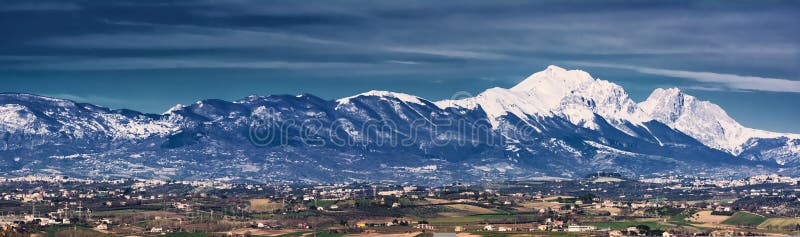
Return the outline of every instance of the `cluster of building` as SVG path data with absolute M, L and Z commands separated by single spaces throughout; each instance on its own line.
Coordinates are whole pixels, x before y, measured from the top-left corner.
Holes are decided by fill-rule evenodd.
M 672 188 L 686 188 L 709 187 L 709 186 L 721 188 L 739 187 L 766 184 L 787 184 L 794 185 L 800 183 L 800 177 L 794 177 L 784 176 L 777 174 L 770 174 L 766 175 L 758 175 L 740 179 L 718 179 L 705 177 L 689 176 L 672 176 L 662 177 L 644 178 L 637 180 L 643 183 L 666 184 L 673 184 Z
M 0 226 L 29 225 L 64 225 L 80 221 L 91 224 L 96 230 L 103 231 L 116 227 L 111 220 L 92 218 L 92 210 L 116 210 L 140 206 L 144 203 L 153 206 L 162 203 L 163 209 L 182 214 L 208 212 L 210 217 L 225 215 L 229 216 L 251 211 L 247 200 L 256 198 L 269 200 L 279 204 L 279 210 L 270 214 L 310 212 L 329 214 L 344 214 L 357 209 L 357 204 L 366 200 L 369 205 L 376 205 L 395 212 L 409 205 L 417 205 L 414 200 L 423 200 L 423 205 L 465 205 L 501 209 L 527 208 L 525 212 L 539 219 L 527 220 L 527 225 L 491 222 L 455 227 L 456 232 L 467 231 L 516 232 L 529 231 L 592 232 L 615 235 L 616 231 L 595 228 L 582 219 L 576 219 L 577 213 L 590 212 L 594 218 L 600 217 L 608 220 L 616 218 L 612 216 L 633 214 L 643 216 L 646 211 L 663 208 L 706 210 L 728 213 L 738 211 L 729 203 L 688 201 L 679 199 L 680 195 L 705 195 L 702 197 L 768 197 L 795 198 L 799 203 L 797 184 L 800 179 L 775 175 L 763 175 L 740 180 L 715 180 L 691 177 L 671 177 L 646 179 L 632 182 L 616 178 L 601 183 L 595 180 L 555 181 L 536 186 L 524 182 L 487 185 L 472 185 L 456 184 L 434 187 L 428 187 L 411 185 L 358 183 L 303 186 L 264 184 L 234 184 L 217 181 L 169 181 L 150 179 L 128 179 L 93 181 L 61 177 L 40 177 L 0 178 L 0 197 L 5 200 L 18 202 L 31 207 L 0 213 Z M 352 223 L 346 228 L 363 228 L 377 226 L 404 226 L 421 230 L 439 230 L 425 221 L 400 218 L 398 220 L 360 221 Z M 304 222 L 282 225 L 272 222 L 256 222 L 252 219 L 241 219 L 260 229 L 289 228 L 310 228 L 311 224 Z M 759 213 L 774 213 L 783 207 L 765 205 Z M 156 233 L 176 231 L 167 227 L 156 226 L 147 230 Z M 550 203 L 532 211 L 524 205 L 531 202 Z M 217 206 L 211 208 L 198 204 L 197 200 L 214 200 Z M 628 229 L 619 231 L 621 235 L 639 234 L 642 230 Z M 231 205 L 226 197 L 237 196 Z M 36 212 L 37 206 L 48 210 Z M 182 189 L 172 193 L 172 188 Z M 223 211 L 226 207 L 236 209 Z M 428 200 L 443 201 L 437 203 Z

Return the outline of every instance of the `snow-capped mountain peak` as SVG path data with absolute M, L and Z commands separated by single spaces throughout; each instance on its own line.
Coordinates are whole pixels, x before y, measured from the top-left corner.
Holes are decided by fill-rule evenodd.
M 583 84 L 590 83 L 595 80 L 589 73 L 579 70 L 567 70 L 558 66 L 550 65 L 544 70 L 533 74 L 510 89 L 517 91 L 530 91 L 534 90 L 538 91 L 547 90 L 554 94 L 564 94 L 579 87 Z
M 607 81 L 593 78 L 589 73 L 579 70 L 567 70 L 560 67 L 551 65 L 544 70 L 533 74 L 515 86 L 509 89 L 499 88 L 489 89 L 475 97 L 458 100 L 446 100 L 437 102 L 438 106 L 443 108 L 454 107 L 473 109 L 479 106 L 488 114 L 493 125 L 497 125 L 500 117 L 509 113 L 524 119 L 529 116 L 563 116 L 574 124 L 596 130 L 598 126 L 594 120 L 596 114 L 608 120 L 615 126 L 626 132 L 631 131 L 623 125 L 627 122 L 637 125 L 650 120 L 628 96 L 622 87 Z
M 743 144 L 754 138 L 769 138 L 784 137 L 797 139 L 798 135 L 771 132 L 744 127 L 728 115 L 721 107 L 708 101 L 702 101 L 693 96 L 686 94 L 677 88 L 662 89 L 658 88 L 643 102 L 639 103 L 639 107 L 655 120 L 663 123 L 675 129 L 683 132 L 710 147 L 726 151 L 737 156 L 743 151 Z

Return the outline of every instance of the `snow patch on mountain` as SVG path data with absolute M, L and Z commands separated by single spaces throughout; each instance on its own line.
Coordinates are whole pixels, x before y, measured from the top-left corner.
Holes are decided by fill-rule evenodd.
M 46 126 L 36 123 L 36 117 L 31 110 L 24 106 L 16 104 L 8 104 L 0 106 L 0 131 L 6 131 L 14 133 L 21 133 L 40 134 L 47 133 Z
M 96 137 L 110 137 L 116 139 L 142 139 L 157 135 L 165 135 L 176 130 L 175 124 L 149 117 L 143 114 L 127 111 L 117 111 L 88 104 L 79 104 L 71 101 L 27 94 L 0 94 L 0 102 L 5 104 L 0 105 L 0 132 L 6 132 L 13 133 L 18 132 L 30 135 L 55 136 L 67 135 L 75 138 Z
M 352 99 L 360 97 L 370 96 L 378 97 L 384 100 L 392 99 L 396 99 L 400 101 L 408 103 L 412 103 L 422 105 L 426 105 L 421 98 L 411 95 L 403 93 L 376 90 L 372 90 L 367 92 L 348 97 L 342 98 L 336 101 L 340 104 L 346 104 L 350 103 Z

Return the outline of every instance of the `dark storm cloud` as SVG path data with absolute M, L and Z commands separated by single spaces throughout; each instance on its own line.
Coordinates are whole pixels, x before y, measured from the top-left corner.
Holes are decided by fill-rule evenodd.
M 654 88 L 679 86 L 702 98 L 713 100 L 746 125 L 783 131 L 800 131 L 795 122 L 799 114 L 796 101 L 800 101 L 800 31 L 796 25 L 800 20 L 800 4 L 796 1 L 402 1 L 258 1 L 254 0 L 112 1 L 67 0 L 57 1 L 5 0 L 0 5 L 0 91 L 39 93 L 120 108 L 129 108 L 159 113 L 177 103 L 188 103 L 205 98 L 237 99 L 249 94 L 312 93 L 331 100 L 372 89 L 401 91 L 434 100 L 448 98 L 457 92 L 466 91 L 474 94 L 494 86 L 508 87 L 550 64 L 583 69 L 595 76 L 621 84 L 637 101 L 645 98 Z
M 68 70 L 106 69 L 199 68 L 230 68 L 234 62 L 256 68 L 305 68 L 316 65 L 326 69 L 341 65 L 344 69 L 358 64 L 363 71 L 377 70 L 384 71 L 386 62 L 403 62 L 407 65 L 434 64 L 444 67 L 508 67 L 517 69 L 533 64 L 557 64 L 566 61 L 582 61 L 703 71 L 720 71 L 734 74 L 749 75 L 770 74 L 764 76 L 793 79 L 798 72 L 798 4 L 791 2 L 760 3 L 731 1 L 461 1 L 456 3 L 441 1 L 318 1 L 182 1 L 174 3 L 151 1 L 65 1 L 33 4 L 27 1 L 6 4 L 0 25 L 9 36 L 1 40 L 0 53 L 8 57 L 19 56 L 74 57 L 68 62 L 53 60 L 4 60 L 0 66 L 12 69 L 51 69 Z M 425 70 L 441 71 L 429 66 Z

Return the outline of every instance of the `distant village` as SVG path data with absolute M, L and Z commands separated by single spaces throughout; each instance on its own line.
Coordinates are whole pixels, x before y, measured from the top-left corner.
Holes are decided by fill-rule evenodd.
M 144 180 L 140 179 L 86 180 L 64 177 L 32 177 L 0 178 L 0 224 L 3 236 L 45 235 L 50 236 L 152 236 L 156 235 L 229 236 L 435 236 L 449 233 L 470 236 L 582 235 L 625 236 L 718 236 L 779 234 L 784 235 L 800 235 L 800 179 L 776 175 L 765 175 L 733 180 L 722 180 L 685 176 L 632 179 L 615 174 L 598 174 L 579 179 L 563 180 L 514 181 L 492 184 L 453 184 L 429 187 L 410 184 L 355 183 L 316 185 L 260 184 L 238 184 L 212 180 L 204 181 Z

